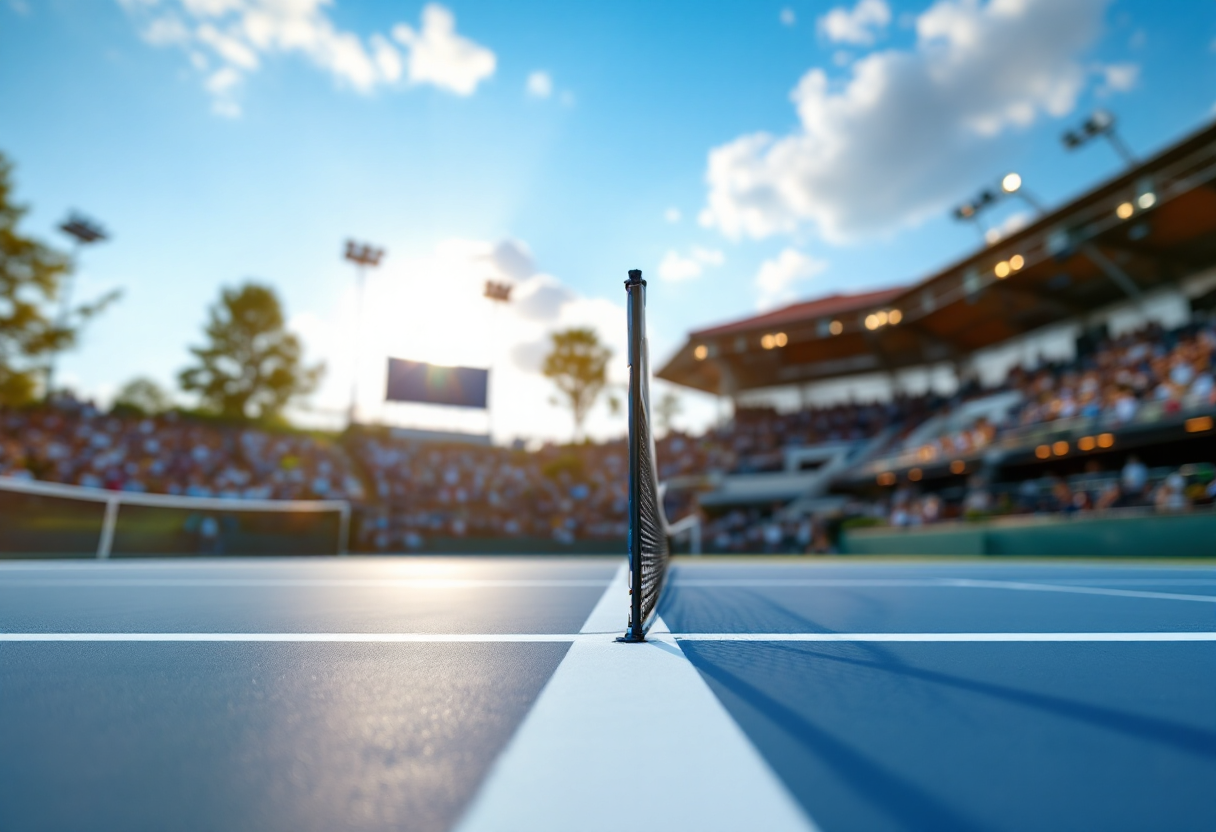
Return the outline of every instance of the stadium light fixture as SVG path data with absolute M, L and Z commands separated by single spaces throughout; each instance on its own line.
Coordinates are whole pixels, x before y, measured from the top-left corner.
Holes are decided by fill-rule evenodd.
M 1092 451 L 1096 445 L 1096 439 L 1092 436 L 1083 436 L 1078 441 L 1078 449 L 1084 452 Z
M 1067 150 L 1075 150 L 1095 139 L 1101 137 L 1106 139 L 1128 167 L 1133 167 L 1138 163 L 1135 156 L 1117 133 L 1115 116 L 1108 111 L 1099 109 L 1076 129 L 1066 131 L 1060 139 Z
M 1025 266 L 1025 260 L 1023 256 L 1019 254 L 1014 254 L 1009 260 L 1009 264 L 1012 271 L 1019 271 Z
M 73 239 L 73 248 L 71 258 L 74 263 L 79 261 L 81 250 L 86 246 L 107 240 L 109 235 L 100 224 L 77 211 L 71 211 L 67 219 L 59 225 L 59 229 Z M 64 276 L 63 291 L 56 323 L 58 327 L 65 327 L 70 316 L 74 284 L 73 274 L 70 272 Z M 49 354 L 45 378 L 45 394 L 49 397 L 54 389 L 54 379 L 58 359 L 61 351 L 57 350 Z
M 902 312 L 898 309 L 892 309 L 888 314 L 888 322 L 892 325 L 896 325 L 900 323 L 902 319 Z
M 962 460 L 953 460 L 950 465 L 950 469 L 951 473 L 958 475 L 965 473 L 966 469 L 966 463 Z
M 999 261 L 994 268 L 994 274 L 999 279 L 1005 279 L 1011 272 L 1011 268 L 1008 261 Z
M 1044 444 L 1036 447 L 1035 452 L 1036 457 L 1040 459 L 1045 459 L 1049 458 L 1051 454 L 1051 450 L 1050 446 Z
M 694 358 L 698 361 L 704 361 L 708 356 L 708 347 L 704 344 L 700 344 L 695 347 L 694 352 Z
M 840 335 L 843 331 L 843 325 L 841 321 L 837 320 L 832 320 L 828 328 L 831 335 Z
M 921 480 L 923 476 L 923 471 L 919 468 L 913 468 L 909 470 L 907 475 L 909 480 L 913 482 L 917 482 Z
M 1140 195 L 1137 199 L 1137 205 L 1142 209 L 1148 209 L 1152 207 L 1156 204 L 1156 196 L 1151 190 Z
M 868 330 L 876 330 L 879 326 L 876 314 L 870 313 L 864 320 L 864 324 Z
M 1123 202 L 1116 209 L 1116 214 L 1119 219 L 1123 220 L 1127 220 L 1134 214 L 1135 208 L 1132 202 Z
M 1001 182 L 1002 191 L 1007 194 L 1011 194 L 1015 193 L 1021 188 L 1022 182 L 1022 178 L 1015 172 L 1011 172 L 1004 177 Z
M 774 342 L 776 347 L 781 348 L 786 346 L 788 342 L 788 335 L 784 332 L 779 332 L 774 335 Z
M 357 284 L 357 304 L 353 351 L 353 373 L 350 403 L 348 409 L 348 424 L 352 426 L 356 423 L 357 413 L 360 335 L 362 328 L 362 316 L 365 276 L 366 268 L 377 267 L 385 253 L 385 250 L 366 243 L 361 244 L 348 239 L 346 243 L 344 258 L 355 264 Z
M 1070 447 L 1068 441 L 1060 440 L 1052 444 L 1052 452 L 1057 456 L 1063 456 L 1068 454 Z
M 1102 433 L 1097 438 L 1097 442 L 1098 446 L 1105 449 L 1113 446 L 1114 442 L 1114 435 L 1111 433 Z

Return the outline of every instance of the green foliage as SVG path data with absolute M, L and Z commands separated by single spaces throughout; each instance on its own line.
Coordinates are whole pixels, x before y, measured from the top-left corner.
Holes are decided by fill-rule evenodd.
M 841 524 L 841 529 L 845 530 L 883 527 L 887 526 L 887 522 L 882 518 L 865 515 L 847 518 Z
M 31 401 L 38 394 L 38 380 L 47 356 L 74 345 L 82 323 L 98 313 L 118 296 L 114 292 L 96 302 L 70 310 L 65 318 L 58 320 L 49 307 L 63 295 L 65 281 L 73 268 L 67 255 L 34 238 L 22 235 L 17 226 L 28 209 L 14 202 L 11 162 L 0 152 L 0 405 L 17 406 Z
M 672 430 L 675 417 L 682 411 L 682 404 L 680 398 L 675 394 L 669 391 L 661 396 L 655 407 L 655 416 L 658 429 L 664 436 Z
M 552 346 L 542 365 L 542 373 L 553 382 L 565 399 L 573 414 L 576 441 L 581 435 L 585 419 L 607 383 L 607 364 L 612 355 L 611 349 L 601 343 L 595 331 L 589 328 L 572 328 L 551 335 Z
M 139 377 L 127 382 L 119 391 L 114 400 L 113 409 L 129 411 L 144 415 L 155 415 L 172 409 L 174 403 L 171 394 L 154 381 L 144 377 Z
M 299 338 L 287 331 L 280 302 L 272 288 L 248 282 L 239 288 L 223 288 L 219 302 L 209 310 L 209 320 L 204 330 L 207 341 L 205 346 L 190 348 L 198 363 L 179 373 L 180 386 L 187 392 L 197 392 L 207 408 L 223 418 L 277 420 L 289 402 L 314 390 L 324 371 L 324 365 L 303 367 Z

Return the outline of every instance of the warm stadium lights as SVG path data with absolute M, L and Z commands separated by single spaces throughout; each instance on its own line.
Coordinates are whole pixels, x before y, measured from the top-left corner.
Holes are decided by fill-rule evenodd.
M 1184 425 L 1186 432 L 1191 433 L 1197 433 L 1211 431 L 1214 425 L 1214 419 L 1210 416 L 1201 416 L 1187 419 Z
M 879 310 L 866 316 L 864 320 L 864 324 L 866 328 L 872 331 L 888 325 L 897 325 L 902 319 L 902 312 L 896 308 L 892 310 Z M 837 326 L 840 322 L 833 322 L 833 326 L 832 330 L 833 334 L 838 334 L 842 330 L 842 326 Z
M 1017 192 L 1022 186 L 1022 178 L 1015 172 L 1011 172 L 1004 177 L 1001 182 L 1001 189 L 1007 194 L 1012 194 Z
M 878 326 L 885 326 L 888 322 L 888 313 L 885 311 L 879 311 L 875 313 L 875 316 Z
M 1008 261 L 999 261 L 994 268 L 994 272 L 997 278 L 1002 279 L 1006 278 L 1011 272 L 1011 268 Z
M 877 477 L 877 483 L 882 486 L 887 486 L 894 485 L 896 481 L 896 475 L 892 472 L 882 472 Z
M 1102 433 L 1097 438 L 1097 442 L 1098 446 L 1105 449 L 1113 446 L 1114 442 L 1114 436 L 1110 433 Z
M 1084 436 L 1078 440 L 1078 449 L 1085 452 L 1092 451 L 1096 446 L 1096 441 L 1094 437 L 1090 436 Z
M 965 473 L 967 464 L 962 460 L 953 460 L 950 465 L 950 472 L 957 475 Z
M 1047 445 L 1038 445 L 1035 450 L 1035 455 L 1040 459 L 1048 459 L 1051 455 L 1051 448 Z
M 770 350 L 774 348 L 775 344 L 774 336 L 770 334 L 764 334 L 761 339 L 761 345 L 763 349 Z
M 1116 214 L 1119 219 L 1124 220 L 1129 219 L 1133 214 L 1135 209 L 1133 204 L 1130 202 L 1123 202 L 1116 209 Z
M 833 320 L 829 325 L 829 332 L 833 335 L 840 335 L 843 330 L 843 325 L 841 321 L 837 320 Z
M 786 333 L 782 332 L 779 332 L 774 335 L 774 342 L 776 347 L 780 348 L 786 346 L 788 342 L 788 337 Z
M 704 344 L 700 344 L 695 347 L 694 352 L 694 358 L 698 361 L 702 361 L 706 359 L 708 355 L 708 347 Z
M 921 480 L 923 476 L 922 468 L 913 468 L 908 471 L 908 479 L 913 482 L 917 482 Z
M 1023 256 L 1019 254 L 1014 254 L 1009 260 L 1009 264 L 1012 271 L 1019 271 L 1025 266 L 1025 260 Z
M 1054 442 L 1051 449 L 1056 456 L 1065 456 L 1069 451 L 1070 447 L 1068 442 L 1062 440 Z
M 1156 202 L 1156 195 L 1151 191 L 1147 191 L 1139 196 L 1137 199 L 1138 206 L 1142 209 L 1150 209 Z
M 875 330 L 879 327 L 877 316 L 872 313 L 867 315 L 864 321 L 866 328 L 870 330 Z
M 888 320 L 891 325 L 898 325 L 902 319 L 902 312 L 898 309 L 893 309 L 888 314 Z

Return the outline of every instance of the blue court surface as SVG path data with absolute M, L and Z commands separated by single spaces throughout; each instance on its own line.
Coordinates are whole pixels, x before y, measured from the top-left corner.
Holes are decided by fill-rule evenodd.
M 658 620 L 646 645 L 616 644 L 628 604 L 620 558 L 510 558 L 506 557 L 0 563 L 0 831 L 72 830 L 438 830 L 526 832 L 636 828 L 659 830 L 1216 830 L 1216 567 L 1208 564 L 945 560 L 685 559 L 674 562 Z

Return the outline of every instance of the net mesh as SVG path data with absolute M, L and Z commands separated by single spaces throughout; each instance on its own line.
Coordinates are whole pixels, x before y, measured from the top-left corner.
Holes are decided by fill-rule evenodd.
M 630 520 L 638 524 L 641 556 L 640 586 L 642 601 L 642 617 L 643 627 L 647 626 L 658 603 L 667 571 L 670 553 L 667 529 L 658 483 L 653 444 L 649 423 L 649 397 L 644 395 L 637 419 L 639 458 L 639 487 L 637 512 Z M 648 377 L 643 375 L 642 384 L 648 386 Z

